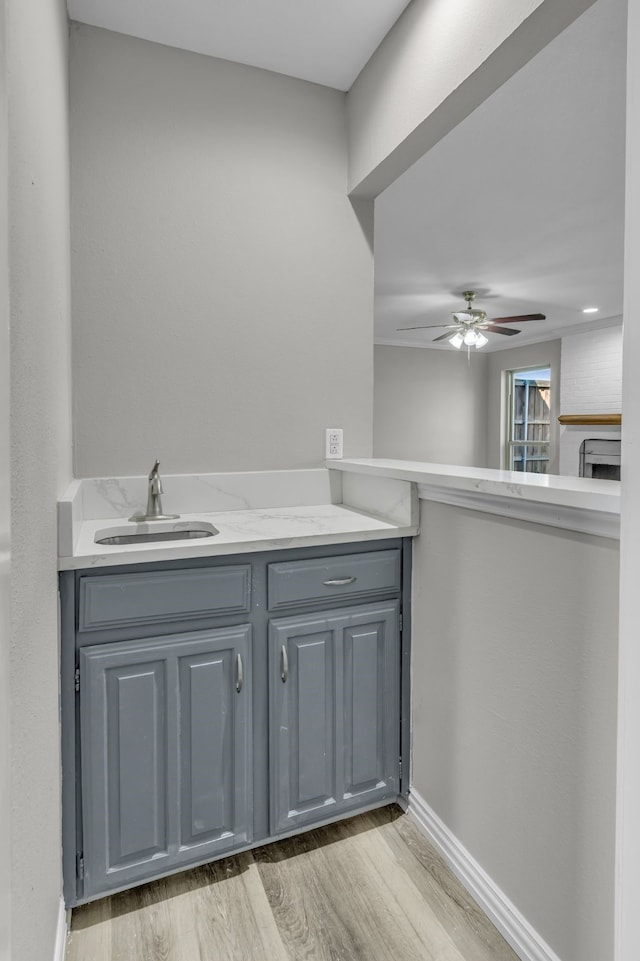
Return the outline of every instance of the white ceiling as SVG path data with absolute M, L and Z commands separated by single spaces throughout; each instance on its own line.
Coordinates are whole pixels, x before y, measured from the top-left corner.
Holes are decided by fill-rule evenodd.
M 381 41 L 410 0 L 66 0 L 70 19 L 155 42 L 258 67 L 342 90 L 348 89 Z
M 622 312 L 624 181 L 626 0 L 600 0 L 390 187 L 375 202 L 376 342 L 428 346 L 442 330 L 397 333 L 397 327 L 449 323 L 450 312 L 463 306 L 461 292 L 469 287 L 482 291 L 475 304 L 494 317 L 537 312 L 547 314 L 547 321 L 524 323 L 517 338 L 492 334 L 485 350 L 509 348 L 558 336 L 576 324 L 575 331 L 588 320 L 581 308 L 593 305 L 601 308 L 592 325 L 597 326 Z M 433 349 L 453 350 L 446 341 Z

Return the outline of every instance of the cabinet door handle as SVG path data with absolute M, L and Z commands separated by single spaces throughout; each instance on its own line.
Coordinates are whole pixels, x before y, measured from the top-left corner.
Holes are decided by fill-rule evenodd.
M 236 687 L 238 694 L 242 689 L 244 681 L 243 664 L 242 657 L 240 653 L 238 653 L 236 659 L 237 678 Z
M 288 676 L 288 657 L 287 652 L 286 645 L 283 644 L 281 648 L 281 679 L 283 683 L 286 683 Z
M 353 583 L 357 580 L 357 576 L 347 576 L 349 577 L 329 579 L 323 582 L 325 586 L 343 586 L 348 585 Z

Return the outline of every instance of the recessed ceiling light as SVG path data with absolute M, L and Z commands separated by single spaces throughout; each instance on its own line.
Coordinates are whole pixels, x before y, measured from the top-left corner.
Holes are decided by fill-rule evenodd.
M 584 308 L 582 312 L 586 314 L 588 314 L 595 313 L 599 311 L 599 307 L 586 307 L 588 308 Z

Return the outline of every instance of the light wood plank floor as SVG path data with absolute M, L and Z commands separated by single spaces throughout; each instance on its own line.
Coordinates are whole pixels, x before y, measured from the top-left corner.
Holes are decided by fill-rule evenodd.
M 163 879 L 73 910 L 66 961 L 518 961 L 515 954 L 466 893 L 430 845 L 398 807 L 389 807 Z

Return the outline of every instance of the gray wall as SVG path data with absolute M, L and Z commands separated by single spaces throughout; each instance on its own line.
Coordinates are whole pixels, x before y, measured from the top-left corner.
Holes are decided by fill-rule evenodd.
M 421 535 L 415 542 L 413 630 L 413 786 L 563 961 L 602 961 L 613 956 L 613 914 L 618 566 L 618 542 L 421 501 Z
M 6 0 L 0 0 L 0 822 L 3 826 L 0 836 L 0 959 L 9 959 L 10 875 L 10 805 L 9 800 L 10 766 L 9 717 L 10 627 L 10 484 L 9 457 L 10 453 L 9 322 L 8 217 L 8 123 L 6 39 L 7 11 Z
M 622 459 L 625 474 L 621 487 L 621 515 L 624 519 L 621 534 L 620 652 L 619 663 L 618 813 L 617 855 L 616 946 L 615 961 L 632 961 L 640 956 L 640 926 L 638 922 L 638 892 L 640 888 L 640 771 L 638 763 L 638 745 L 640 741 L 640 646 L 638 642 L 638 571 L 640 567 L 640 500 L 637 493 L 640 476 L 640 327 L 635 319 L 637 308 L 637 266 L 640 261 L 640 86 L 640 58 L 636 55 L 640 44 L 640 5 L 630 2 L 628 7 L 625 243 L 623 316 L 628 320 L 623 326 L 623 389 L 624 429 L 622 437 Z
M 52 958 L 60 905 L 60 776 L 59 772 L 56 500 L 71 479 L 70 383 L 70 336 L 67 25 L 65 0 L 9 0 L 7 49 L 9 54 L 9 208 L 10 250 L 12 574 L 10 691 L 12 769 L 11 774 L 11 961 L 32 961 Z
M 487 416 L 487 467 L 499 469 L 504 466 L 501 462 L 501 439 L 506 417 L 506 408 L 503 396 L 504 380 L 504 371 L 525 367 L 551 366 L 551 423 L 550 472 L 557 474 L 559 461 L 559 427 L 557 419 L 560 409 L 561 340 L 554 340 L 535 344 L 495 351 L 489 354 Z
M 386 346 L 376 346 L 374 352 L 374 456 L 484 467 L 486 461 L 488 356 L 476 351 L 468 362 L 466 352 Z
M 75 24 L 71 36 L 72 241 L 75 471 L 78 476 L 143 473 L 158 455 L 166 472 L 254 470 L 314 466 L 324 458 L 324 427 L 343 427 L 345 456 L 371 455 L 373 266 L 370 241 L 346 195 L 347 139 L 345 95 L 325 87 Z
M 558 429 L 561 341 L 556 340 L 505 350 L 473 354 L 468 364 L 466 354 L 456 351 L 376 345 L 374 355 L 374 455 L 461 465 L 501 468 L 501 438 L 506 412 L 503 396 L 504 371 L 521 367 L 550 365 L 552 372 L 551 435 L 551 472 L 558 472 Z

